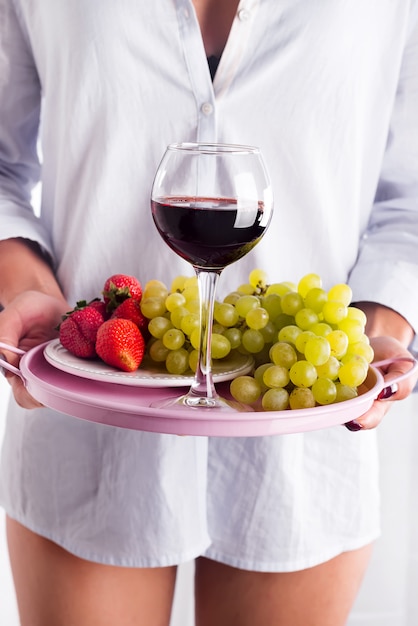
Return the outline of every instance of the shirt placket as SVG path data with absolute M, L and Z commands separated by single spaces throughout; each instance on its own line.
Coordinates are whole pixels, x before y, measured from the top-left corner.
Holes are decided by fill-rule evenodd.
M 178 22 L 181 33 L 184 55 L 196 104 L 197 114 L 197 131 L 196 141 L 205 142 L 215 142 L 217 138 L 216 107 L 215 95 L 211 79 L 199 26 L 190 0 L 176 0 Z

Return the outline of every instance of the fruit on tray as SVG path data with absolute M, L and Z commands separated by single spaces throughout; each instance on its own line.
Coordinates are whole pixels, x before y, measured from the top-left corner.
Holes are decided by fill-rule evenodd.
M 143 358 L 145 349 L 145 342 L 142 332 L 146 331 L 148 321 L 141 312 L 140 303 L 142 296 L 142 284 L 134 277 L 122 274 L 116 274 L 106 279 L 102 292 L 103 299 L 97 298 L 89 302 L 79 301 L 74 309 L 63 316 L 63 320 L 58 328 L 61 344 L 75 356 L 83 358 L 93 358 L 98 357 L 108 364 L 124 371 L 135 371 L 139 366 Z
M 105 311 L 98 309 L 95 305 L 90 306 L 84 301 L 80 301 L 73 310 L 64 315 L 59 328 L 60 340 L 63 346 L 72 353 L 78 357 L 85 358 L 90 358 L 96 355 L 95 347 L 97 332 L 105 319 Z
M 238 401 L 266 410 L 297 409 L 329 404 L 353 398 L 364 381 L 373 358 L 373 350 L 365 333 L 366 315 L 351 303 L 352 293 L 350 287 L 343 283 L 324 289 L 320 275 L 313 273 L 303 276 L 298 283 L 288 282 L 269 283 L 265 271 L 254 268 L 246 282 L 215 303 L 211 352 L 213 360 L 221 360 L 234 353 L 249 354 L 254 357 L 254 370 L 251 375 L 239 376 L 230 383 L 230 394 Z M 110 365 L 126 371 L 133 371 L 139 367 L 145 352 L 150 360 L 176 375 L 189 374 L 196 369 L 200 330 L 200 313 L 199 292 L 196 277 L 177 276 L 169 288 L 160 280 L 150 280 L 143 287 L 135 277 L 116 274 L 105 281 L 101 298 L 88 302 L 79 302 L 74 310 L 66 315 L 60 326 L 60 339 L 63 346 L 81 358 L 99 357 Z
M 128 319 L 118 318 L 111 318 L 103 323 L 98 330 L 96 342 L 96 351 L 98 356 L 107 364 L 127 372 L 135 371 L 139 366 L 143 358 L 145 347 L 145 341 L 137 325 L 132 321 Z

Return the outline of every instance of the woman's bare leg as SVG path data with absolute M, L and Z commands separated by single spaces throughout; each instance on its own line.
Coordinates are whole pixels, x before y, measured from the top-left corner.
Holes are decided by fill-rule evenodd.
M 116 567 L 96 564 L 75 557 L 52 542 L 33 533 L 15 521 L 7 519 L 7 531 L 12 571 L 16 589 L 21 622 L 22 626 L 168 626 L 169 622 L 176 575 L 176 567 L 141 569 Z
M 196 626 L 344 626 L 359 588 L 371 554 L 371 545 L 357 550 L 347 552 L 321 565 L 301 571 L 289 573 L 258 573 L 241 570 L 203 558 L 199 559 L 196 564 Z

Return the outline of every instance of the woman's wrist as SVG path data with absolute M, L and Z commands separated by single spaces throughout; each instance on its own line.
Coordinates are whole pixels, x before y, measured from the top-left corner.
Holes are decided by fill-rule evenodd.
M 366 333 L 369 337 L 386 336 L 395 337 L 401 344 L 407 348 L 410 344 L 414 336 L 414 330 L 406 319 L 393 309 L 377 303 L 371 302 L 356 302 L 355 306 L 363 310 L 367 317 Z
M 3 307 L 8 305 L 16 296 L 25 291 L 38 291 L 55 297 L 64 299 L 62 292 L 54 275 L 52 268 L 47 259 L 41 252 L 37 244 L 28 240 L 16 238 L 0 241 L 0 303 Z

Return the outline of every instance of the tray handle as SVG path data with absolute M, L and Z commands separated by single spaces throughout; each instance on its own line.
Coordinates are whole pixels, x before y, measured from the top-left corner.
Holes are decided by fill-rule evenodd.
M 16 367 L 9 363 L 5 357 L 5 355 L 0 352 L 0 373 L 4 374 L 5 370 L 11 372 L 16 375 L 20 377 L 24 384 L 26 384 L 26 380 L 21 372 L 19 368 Z M 3 349 L 7 350 L 21 356 L 27 353 L 23 350 L 15 347 L 3 342 L 0 342 L 0 350 Z
M 412 357 L 400 357 L 390 358 L 374 362 L 370 364 L 377 368 L 378 368 L 398 362 L 405 361 L 412 363 L 412 367 L 406 372 L 397 376 L 390 380 L 390 385 L 396 384 L 401 381 L 407 378 L 417 371 L 418 367 L 418 360 L 411 356 Z

